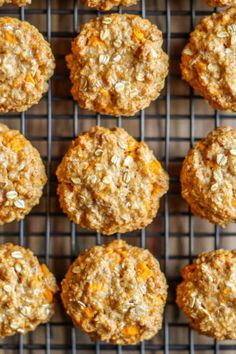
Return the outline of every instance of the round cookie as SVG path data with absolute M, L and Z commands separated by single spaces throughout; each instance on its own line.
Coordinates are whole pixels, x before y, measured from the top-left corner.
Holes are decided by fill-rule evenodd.
M 184 267 L 182 274 L 184 281 L 177 287 L 177 304 L 182 309 L 189 320 L 191 326 L 200 333 L 213 338 L 222 340 L 229 339 L 236 339 L 236 286 L 236 250 L 230 251 L 221 249 L 216 251 L 202 253 L 197 258 L 195 263 Z
M 31 4 L 31 0 L 0 0 L 0 6 L 3 6 L 5 4 L 11 4 L 16 5 L 21 7 L 22 6 L 26 6 L 27 4 Z
M 82 0 L 82 4 L 83 3 L 89 7 L 94 8 L 101 11 L 107 11 L 111 9 L 112 7 L 117 6 L 126 6 L 126 7 L 137 4 L 138 0 Z
M 193 214 L 207 219 L 211 222 L 224 227 L 228 224 L 236 221 L 236 156 L 236 129 L 225 126 L 214 130 L 204 139 L 197 143 L 194 148 L 190 150 L 184 161 L 181 173 L 182 196 L 190 206 Z
M 55 66 L 54 58 L 49 45 L 36 28 L 27 22 L 23 22 L 15 18 L 10 18 L 2 17 L 0 20 L 0 112 L 16 111 L 18 112 L 25 111 L 33 105 L 39 102 L 42 96 L 48 89 L 47 81 L 53 74 Z
M 205 0 L 208 5 L 214 7 L 227 6 L 231 6 L 236 4 L 236 1 L 234 0 Z
M 68 67 L 71 71 L 70 76 L 72 83 L 72 93 L 74 100 L 78 101 L 80 107 L 86 109 L 103 114 L 119 116 L 120 115 L 131 116 L 150 105 L 151 101 L 155 100 L 159 96 L 164 84 L 165 78 L 168 72 L 168 56 L 163 52 L 162 47 L 163 40 L 161 31 L 149 21 L 138 16 L 125 14 L 110 14 L 92 20 L 83 26 L 79 34 L 72 43 L 72 53 L 66 57 Z
M 24 334 L 35 329 L 39 324 L 48 322 L 53 315 L 55 306 L 54 295 L 58 290 L 55 279 L 53 275 L 43 263 L 41 266 L 38 260 L 31 251 L 19 246 L 8 243 L 0 245 L 0 334 L 1 337 L 11 336 L 17 333 Z
M 11 130 L 6 126 L 0 123 L 0 205 L 0 225 L 14 221 L 23 219 L 25 215 L 29 213 L 32 208 L 39 203 L 40 198 L 42 194 L 43 188 L 46 183 L 47 179 L 44 166 L 38 151 L 34 148 L 28 140 L 16 130 Z
M 149 251 L 136 247 L 130 246 L 125 242 L 120 240 L 116 240 L 107 245 L 96 246 L 86 251 L 77 258 L 69 269 L 62 283 L 62 290 L 61 297 L 68 314 L 72 319 L 75 325 L 78 326 L 88 333 L 92 339 L 99 339 L 103 341 L 118 344 L 134 344 L 152 338 L 162 326 L 162 317 L 167 295 L 167 286 L 165 276 L 161 271 L 158 261 L 153 257 Z
M 181 68 L 183 79 L 187 81 L 196 91 L 208 101 L 213 108 L 229 111 L 236 112 L 236 68 L 235 61 L 236 39 L 236 8 L 234 7 L 220 13 L 215 13 L 208 17 L 202 20 L 191 34 L 190 40 L 182 52 L 182 57 Z
M 81 134 L 73 143 L 64 157 L 56 172 L 59 183 L 58 191 L 61 207 L 71 220 L 82 227 L 98 231 L 108 235 L 118 232 L 122 233 L 142 228 L 151 223 L 157 212 L 161 197 L 168 191 L 169 179 L 167 174 L 144 142 L 138 142 L 123 129 L 119 128 L 109 129 L 101 127 L 94 127 L 89 132 Z

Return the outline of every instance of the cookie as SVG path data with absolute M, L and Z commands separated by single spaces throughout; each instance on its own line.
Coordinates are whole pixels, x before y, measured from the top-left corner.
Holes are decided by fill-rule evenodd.
M 131 116 L 150 105 L 151 101 L 155 100 L 159 96 L 164 84 L 165 78 L 168 72 L 168 56 L 163 52 L 162 47 L 163 40 L 161 31 L 149 21 L 138 16 L 125 14 L 110 14 L 92 20 L 83 26 L 78 36 L 72 43 L 72 53 L 66 57 L 72 83 L 72 93 L 74 100 L 78 101 L 81 108 L 107 115 L 123 116 Z
M 235 5 L 236 3 L 236 1 L 234 0 L 205 0 L 208 5 L 213 7 L 228 6 Z
M 190 150 L 183 164 L 181 175 L 182 196 L 190 206 L 193 213 L 198 216 L 207 219 L 212 223 L 218 224 L 223 227 L 232 222 L 236 221 L 236 156 L 236 129 L 225 126 L 214 130 L 204 139 L 197 143 L 194 148 Z
M 200 333 L 213 338 L 222 340 L 229 339 L 236 339 L 236 303 L 235 299 L 236 293 L 236 250 L 230 251 L 221 249 L 216 251 L 202 253 L 197 258 L 195 263 L 184 267 L 182 274 L 184 281 L 177 287 L 177 304 L 182 309 L 189 320 L 191 326 Z
M 27 4 L 31 4 L 31 0 L 0 0 L 0 6 L 3 6 L 5 4 L 11 4 L 19 6 L 26 6 Z
M 15 220 L 19 221 L 25 217 L 34 206 L 38 204 L 42 194 L 43 188 L 46 183 L 47 179 L 44 166 L 38 151 L 34 148 L 28 140 L 16 130 L 11 130 L 6 126 L 0 123 L 0 207 L 0 225 L 11 222 Z
M 162 317 L 167 295 L 167 286 L 165 276 L 161 271 L 158 261 L 153 257 L 149 251 L 129 245 L 125 242 L 120 240 L 116 240 L 107 245 L 96 246 L 86 251 L 77 258 L 69 269 L 62 283 L 62 292 L 61 297 L 66 310 L 76 326 L 78 326 L 90 335 L 91 339 L 99 339 L 103 341 L 118 344 L 134 344 L 152 338 L 162 326 Z
M 89 132 L 81 134 L 72 144 L 63 159 L 56 172 L 59 183 L 58 192 L 61 207 L 71 220 L 82 227 L 98 231 L 106 235 L 118 232 L 122 233 L 142 228 L 150 224 L 156 214 L 159 207 L 160 199 L 168 190 L 169 179 L 167 174 L 144 142 L 138 142 L 123 129 L 119 128 L 109 129 L 101 127 L 94 127 Z
M 202 20 L 191 34 L 190 40 L 184 49 L 182 53 L 181 69 L 183 78 L 202 96 L 206 99 L 213 108 L 228 111 L 236 112 L 236 70 L 235 61 L 236 39 L 236 8 L 234 7 L 220 13 L 216 13 Z
M 82 0 L 82 4 L 83 3 L 89 7 L 94 8 L 101 11 L 107 11 L 111 9 L 112 7 L 117 6 L 126 6 L 126 7 L 137 4 L 138 0 Z
M 55 302 L 54 295 L 58 290 L 54 276 L 49 271 L 45 264 L 40 265 L 38 260 L 31 251 L 19 246 L 8 243 L 0 245 L 0 332 L 0 337 L 12 336 L 17 333 L 25 334 L 30 331 L 33 331 L 39 324 L 48 322 L 54 312 Z
M 35 27 L 26 22 L 23 22 L 15 18 L 10 18 L 2 17 L 0 20 L 0 112 L 16 111 L 18 112 L 25 111 L 33 105 L 38 103 L 42 96 L 48 89 L 47 81 L 53 74 L 55 66 L 54 58 L 49 45 Z

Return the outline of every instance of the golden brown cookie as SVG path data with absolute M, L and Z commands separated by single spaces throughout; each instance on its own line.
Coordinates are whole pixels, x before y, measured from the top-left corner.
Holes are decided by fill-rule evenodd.
M 236 1 L 234 0 L 205 0 L 208 5 L 213 7 L 228 6 L 235 5 L 236 3 Z
M 157 27 L 147 20 L 137 16 L 125 14 L 110 14 L 92 20 L 83 26 L 79 34 L 72 44 L 72 53 L 66 57 L 68 66 L 71 71 L 70 76 L 72 83 L 72 93 L 74 100 L 78 101 L 80 107 L 86 109 L 104 114 L 117 116 L 120 115 L 129 116 L 133 115 L 142 109 L 148 107 L 152 101 L 158 97 L 164 85 L 165 78 L 168 72 L 168 58 L 162 49 L 163 40 L 161 31 Z
M 181 69 L 183 78 L 201 95 L 211 104 L 213 108 L 229 111 L 236 112 L 236 67 L 235 62 L 236 40 L 236 7 L 225 10 L 220 13 L 215 13 L 208 17 L 202 20 L 191 34 L 190 40 L 182 52 L 182 56 Z
M 126 6 L 126 7 L 137 4 L 138 0 L 82 0 L 82 4 L 83 3 L 89 7 L 94 8 L 101 11 L 107 11 L 111 9 L 112 7 L 117 6 Z
M 218 224 L 224 227 L 231 222 L 236 222 L 236 129 L 227 126 L 213 130 L 207 137 L 196 144 L 194 148 L 190 150 L 183 164 L 181 174 L 182 196 L 189 204 L 193 213 L 198 216 L 208 219 L 210 222 Z
M 59 183 L 58 190 L 61 207 L 71 220 L 83 227 L 101 232 L 106 235 L 118 232 L 122 233 L 142 228 L 150 224 L 156 214 L 159 207 L 160 199 L 168 190 L 169 179 L 167 174 L 144 142 L 138 142 L 123 129 L 119 128 L 109 129 L 101 127 L 94 127 L 89 132 L 81 134 L 73 143 L 64 157 L 56 172 Z
M 44 93 L 48 90 L 47 80 L 53 75 L 55 64 L 54 58 L 49 45 L 36 28 L 27 22 L 23 22 L 15 18 L 10 18 L 2 17 L 0 20 L 0 112 L 16 111 L 20 112 L 26 110 L 39 101 Z
M 92 339 L 96 339 L 117 344 L 134 344 L 146 339 L 152 338 L 162 326 L 162 317 L 167 295 L 167 286 L 165 276 L 161 271 L 158 261 L 153 257 L 149 251 L 136 247 L 130 246 L 125 242 L 120 240 L 116 240 L 107 245 L 94 247 L 86 251 L 78 257 L 69 269 L 62 283 L 62 292 L 61 297 L 68 314 L 72 319 L 75 325 L 78 326 L 88 333 Z
M 11 222 L 15 220 L 19 221 L 25 217 L 34 206 L 38 204 L 42 194 L 43 188 L 46 183 L 47 179 L 44 166 L 38 151 L 34 148 L 28 140 L 16 130 L 11 130 L 6 126 L 0 123 L 0 205 L 0 225 Z
M 200 333 L 210 337 L 222 340 L 227 339 L 236 339 L 236 250 L 230 251 L 221 249 L 216 251 L 202 253 L 197 258 L 195 263 L 184 267 L 182 274 L 184 281 L 177 287 L 177 303 L 188 318 L 191 326 Z
M 31 251 L 19 246 L 8 243 L 0 245 L 0 333 L 0 337 L 12 336 L 17 333 L 26 333 L 35 329 L 39 324 L 48 322 L 54 312 L 55 302 L 54 295 L 58 290 L 54 276 L 49 271 L 45 264 L 40 265 L 38 260 Z
M 21 7 L 22 6 L 26 6 L 27 4 L 31 4 L 31 0 L 0 0 L 0 6 L 3 6 L 5 4 L 11 4 L 16 5 Z

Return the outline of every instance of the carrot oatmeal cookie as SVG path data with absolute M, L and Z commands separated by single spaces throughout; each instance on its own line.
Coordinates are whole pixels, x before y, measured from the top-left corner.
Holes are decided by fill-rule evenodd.
M 99 112 L 102 114 L 119 116 L 118 115 L 130 116 L 142 109 L 149 106 L 151 102 L 159 96 L 164 84 L 165 78 L 168 72 L 168 56 L 163 52 L 162 47 L 163 40 L 161 31 L 147 20 L 138 16 L 125 14 L 110 14 L 92 20 L 83 26 L 79 35 L 72 43 L 72 53 L 66 57 L 68 67 L 71 71 L 72 91 L 73 98 L 78 102 L 81 108 Z
M 35 27 L 26 22 L 23 22 L 15 18 L 10 18 L 2 17 L 0 20 L 0 112 L 16 111 L 20 112 L 26 110 L 39 101 L 44 93 L 48 90 L 47 80 L 53 75 L 55 64 L 54 58 L 49 45 Z
M 228 224 L 236 221 L 236 129 L 225 126 L 214 130 L 204 139 L 197 143 L 194 148 L 190 150 L 183 164 L 181 174 L 182 196 L 187 201 L 191 208 L 193 214 L 207 219 L 211 222 L 224 227 Z
M 1 6 L 5 4 L 13 4 L 19 6 L 26 6 L 27 4 L 31 4 L 31 0 L 0 0 L 0 6 Z
M 234 5 L 236 4 L 236 0 L 205 0 L 208 5 L 213 7 L 228 6 Z
M 58 191 L 61 207 L 71 220 L 83 227 L 101 232 L 108 235 L 118 232 L 122 233 L 142 228 L 150 224 L 156 214 L 159 207 L 160 199 L 168 190 L 169 179 L 167 174 L 144 142 L 138 142 L 123 129 L 119 128 L 109 129 L 101 127 L 94 127 L 89 132 L 81 134 L 72 144 L 62 161 L 57 170 L 57 175 L 59 183 Z
M 39 203 L 43 188 L 47 180 L 43 163 L 38 152 L 25 137 L 16 130 L 11 130 L 6 126 L 0 123 L 0 225 L 11 222 L 14 220 L 18 221 L 24 218 L 25 215 L 29 213 L 32 208 Z
M 138 0 L 82 0 L 82 4 L 83 3 L 89 7 L 94 8 L 101 11 L 107 11 L 111 9 L 112 7 L 117 6 L 126 6 L 126 7 L 137 4 Z
M 62 300 L 68 314 L 72 319 L 75 325 L 78 326 L 88 333 L 93 340 L 98 339 L 107 342 L 118 344 L 134 344 L 152 338 L 162 326 L 162 317 L 167 295 L 167 285 L 165 277 L 161 270 L 158 262 L 149 251 L 129 245 L 125 242 L 120 240 L 116 240 L 107 245 L 96 246 L 86 251 L 78 257 L 69 269 L 62 283 Z
M 45 264 L 40 265 L 38 260 L 31 251 L 19 246 L 8 243 L 0 245 L 0 333 L 0 337 L 12 336 L 17 333 L 21 333 L 25 334 L 30 331 L 33 331 L 39 324 L 48 322 L 53 315 L 55 306 L 54 295 L 58 290 L 54 276 L 49 271 Z
M 199 255 L 195 263 L 184 267 L 182 274 L 184 281 L 177 287 L 177 303 L 188 318 L 191 326 L 200 333 L 213 338 L 222 340 L 229 339 L 236 339 L 236 250 L 230 251 L 221 249 L 216 251 L 206 252 Z
M 236 67 L 235 62 L 236 40 L 236 6 L 220 13 L 216 13 L 202 20 L 191 34 L 191 38 L 182 53 L 182 59 L 181 68 L 183 78 L 201 95 L 211 104 L 213 108 L 229 111 L 236 112 Z

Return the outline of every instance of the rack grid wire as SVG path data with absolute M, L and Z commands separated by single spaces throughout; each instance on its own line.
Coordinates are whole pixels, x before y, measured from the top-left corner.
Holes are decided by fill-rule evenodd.
M 16 353 L 25 354 L 38 353 L 57 354 L 67 353 L 94 354 L 111 353 L 121 354 L 188 353 L 192 354 L 202 352 L 211 354 L 236 353 L 236 341 L 219 342 L 199 335 L 190 329 L 184 317 L 175 304 L 175 287 L 181 280 L 180 271 L 183 266 L 194 259 L 199 252 L 216 248 L 235 248 L 235 225 L 230 225 L 227 229 L 222 230 L 192 216 L 186 204 L 180 197 L 179 174 L 182 160 L 191 146 L 213 128 L 223 124 L 229 124 L 235 127 L 235 115 L 213 111 L 202 98 L 197 95 L 180 79 L 179 64 L 181 50 L 190 32 L 201 17 L 208 15 L 213 11 L 205 5 L 203 0 L 140 0 L 140 4 L 135 7 L 112 9 L 114 11 L 138 14 L 157 24 L 164 34 L 164 47 L 170 58 L 170 73 L 166 81 L 166 86 L 158 100 L 152 104 L 150 108 L 131 118 L 118 118 L 96 115 L 79 109 L 70 96 L 69 74 L 65 66 L 64 55 L 69 52 L 71 39 L 75 37 L 79 27 L 90 18 L 102 14 L 81 5 L 77 0 L 33 0 L 32 5 L 26 8 L 4 7 L 0 9 L 0 16 L 13 16 L 30 22 L 40 30 L 51 44 L 57 63 L 57 68 L 54 76 L 49 83 L 49 91 L 41 102 L 25 113 L 1 115 L 1 120 L 13 128 L 19 129 L 40 151 L 47 167 L 48 181 L 41 203 L 19 224 L 14 223 L 0 227 L 1 242 L 14 242 L 31 248 L 40 259 L 48 264 L 60 282 L 68 266 L 80 251 L 95 244 L 110 242 L 115 237 L 107 237 L 84 230 L 69 222 L 60 210 L 56 195 L 55 169 L 72 139 L 95 124 L 107 126 L 122 126 L 138 139 L 145 140 L 165 166 L 171 177 L 171 187 L 169 193 L 162 199 L 162 206 L 155 221 L 145 230 L 122 235 L 129 243 L 147 248 L 159 259 L 168 279 L 169 289 L 169 297 L 164 317 L 163 329 L 153 340 L 133 346 L 118 346 L 96 342 L 92 343 L 85 334 L 73 327 L 70 320 L 63 311 L 61 304 L 57 305 L 57 311 L 51 322 L 24 337 L 20 335 L 0 341 L 0 353 Z

